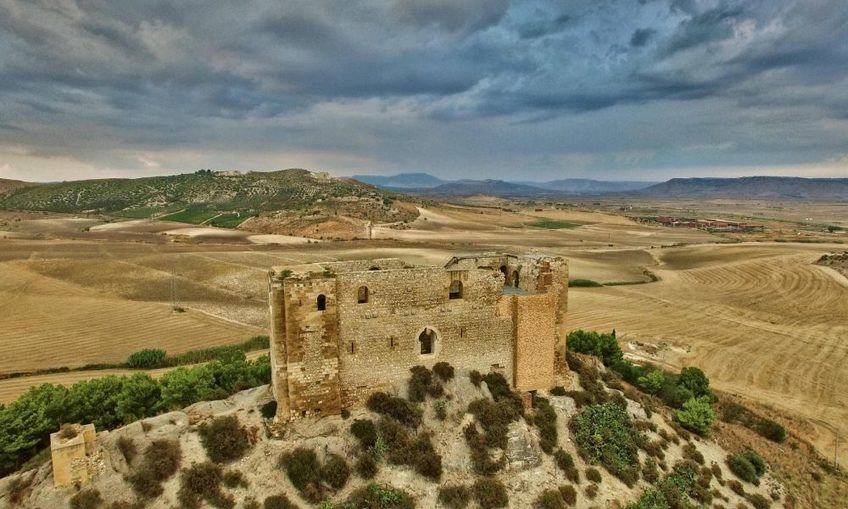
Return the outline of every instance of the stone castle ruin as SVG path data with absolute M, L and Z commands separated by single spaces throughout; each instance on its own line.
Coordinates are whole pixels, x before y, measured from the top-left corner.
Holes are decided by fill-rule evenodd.
M 343 408 L 357 404 L 375 390 L 386 390 L 409 379 L 410 367 L 445 361 L 461 369 L 502 373 L 517 391 L 528 393 L 562 384 L 569 373 L 565 364 L 565 324 L 568 284 L 568 264 L 564 258 L 535 255 L 485 254 L 453 257 L 443 266 L 411 266 L 398 259 L 381 259 L 332 262 L 271 270 L 269 282 L 272 338 L 271 343 L 272 383 L 278 405 L 277 419 L 339 414 Z

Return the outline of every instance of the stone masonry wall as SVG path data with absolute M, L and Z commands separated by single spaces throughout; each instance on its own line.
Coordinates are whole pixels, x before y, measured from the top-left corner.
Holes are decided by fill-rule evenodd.
M 512 375 L 512 323 L 509 316 L 496 316 L 496 306 L 501 293 L 500 272 L 468 271 L 449 271 L 435 266 L 415 269 L 359 272 L 338 275 L 340 347 L 340 377 L 345 404 L 352 404 L 376 389 L 404 382 L 409 378 L 411 366 L 422 365 L 430 367 L 437 362 L 445 361 L 465 369 L 476 369 L 484 373 L 496 368 L 510 380 Z M 438 336 L 434 353 L 430 355 L 420 355 L 419 335 L 425 327 L 436 331 Z M 448 299 L 451 280 L 460 280 L 463 286 L 462 299 Z M 369 298 L 367 303 L 357 304 L 358 289 L 362 286 L 368 287 Z

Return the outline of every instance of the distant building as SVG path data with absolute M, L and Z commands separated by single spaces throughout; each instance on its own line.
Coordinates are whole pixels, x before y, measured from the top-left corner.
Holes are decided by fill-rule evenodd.
M 315 264 L 299 269 L 276 268 L 270 273 L 271 345 L 273 388 L 278 404 L 277 419 L 334 414 L 365 399 L 372 392 L 406 382 L 411 367 L 445 361 L 460 369 L 502 373 L 516 390 L 527 392 L 551 388 L 564 382 L 569 373 L 565 364 L 565 324 L 568 284 L 568 262 L 560 257 L 487 254 L 453 257 L 443 266 L 412 267 L 397 259 L 361 260 Z

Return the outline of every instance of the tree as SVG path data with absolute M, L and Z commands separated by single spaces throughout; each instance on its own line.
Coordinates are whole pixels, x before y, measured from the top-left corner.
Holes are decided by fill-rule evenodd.
M 162 403 L 164 408 L 180 408 L 201 400 L 211 393 L 214 386 L 214 378 L 212 372 L 205 366 L 194 368 L 178 368 L 168 373 L 161 379 L 162 389 Z
M 703 371 L 696 367 L 684 367 L 681 371 L 678 381 L 678 384 L 688 389 L 695 397 L 708 396 L 712 396 L 709 386 L 709 380 Z
M 656 394 L 662 387 L 665 381 L 665 377 L 662 371 L 658 370 L 653 370 L 646 375 L 638 378 L 638 385 L 646 392 L 652 394 Z
M 703 436 L 708 435 L 711 425 L 715 422 L 716 416 L 711 404 L 711 399 L 705 395 L 699 398 L 693 398 L 684 403 L 682 409 L 675 412 L 675 418 L 683 427 L 691 430 Z
M 161 394 L 161 389 L 158 383 L 146 374 L 138 373 L 126 379 L 117 398 L 117 414 L 121 421 L 126 424 L 155 414 L 160 406 Z
M 599 333 L 592 331 L 575 330 L 570 333 L 567 338 L 567 346 L 570 351 L 596 356 L 601 359 L 606 366 L 613 366 L 623 360 L 623 353 L 618 343 L 614 333 L 608 334 Z

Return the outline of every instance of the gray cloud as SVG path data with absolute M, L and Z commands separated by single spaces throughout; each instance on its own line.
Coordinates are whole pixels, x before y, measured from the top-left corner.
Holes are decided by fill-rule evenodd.
M 525 164 L 535 172 L 596 171 L 610 178 L 638 163 L 647 167 L 816 163 L 847 154 L 848 84 L 848 4 L 840 0 L 797 2 L 789 0 L 642 0 L 635 2 L 584 0 L 566 2 L 465 0 L 330 2 L 254 0 L 238 4 L 192 0 L 178 3 L 122 0 L 61 2 L 0 0 L 0 167 L 13 167 L 20 178 L 51 165 L 38 157 L 70 158 L 82 167 L 116 172 L 192 170 L 195 163 L 202 167 L 253 164 L 329 164 L 339 171 L 433 169 L 479 177 Z M 556 161 L 592 161 L 577 169 Z M 592 122 L 606 127 L 587 139 Z M 616 154 L 653 154 L 636 158 Z M 730 130 L 722 118 L 736 122 Z

